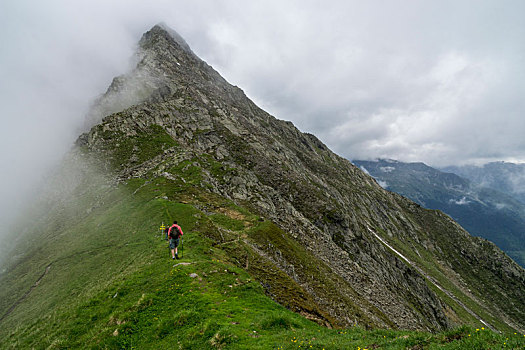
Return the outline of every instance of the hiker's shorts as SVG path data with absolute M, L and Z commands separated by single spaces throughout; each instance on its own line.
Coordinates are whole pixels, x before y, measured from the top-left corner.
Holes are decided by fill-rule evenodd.
M 176 249 L 174 248 L 178 247 L 179 243 L 179 239 L 177 239 L 171 238 L 169 241 L 169 245 L 170 249 Z

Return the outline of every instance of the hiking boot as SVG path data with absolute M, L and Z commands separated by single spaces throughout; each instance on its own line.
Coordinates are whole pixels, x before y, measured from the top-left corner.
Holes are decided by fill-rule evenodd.
M 175 259 L 181 259 L 177 256 L 179 255 L 174 256 L 177 258 Z
M 172 259 L 175 259 L 175 257 L 172 257 Z

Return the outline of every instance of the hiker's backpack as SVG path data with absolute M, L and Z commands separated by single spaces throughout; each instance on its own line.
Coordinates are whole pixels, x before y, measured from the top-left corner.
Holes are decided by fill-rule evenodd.
M 177 238 L 178 239 L 181 235 L 181 231 L 178 226 L 174 225 L 172 227 L 170 236 L 173 238 Z M 174 232 L 175 229 L 175 234 Z

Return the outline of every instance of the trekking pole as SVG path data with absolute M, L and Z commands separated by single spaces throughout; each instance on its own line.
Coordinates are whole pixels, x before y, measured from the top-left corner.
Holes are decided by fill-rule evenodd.
M 181 236 L 181 258 L 183 258 L 183 236 Z

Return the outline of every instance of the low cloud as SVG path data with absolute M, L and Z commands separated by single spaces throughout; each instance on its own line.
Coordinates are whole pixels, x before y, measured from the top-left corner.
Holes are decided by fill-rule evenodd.
M 376 179 L 377 182 L 382 188 L 387 189 L 389 185 L 388 184 L 387 182 L 382 180 Z
M 508 174 L 508 178 L 512 188 L 513 192 L 517 193 L 518 194 L 525 194 L 525 166 L 520 167 L 522 168 L 516 169 L 515 173 Z
M 380 169 L 382 172 L 389 173 L 395 170 L 397 168 L 393 167 L 387 166 L 389 167 L 380 167 Z
M 471 201 L 467 200 L 466 197 L 462 197 L 462 198 L 458 200 L 454 199 L 450 199 L 449 202 L 450 203 L 458 205 L 467 205 L 471 203 Z
M 367 169 L 363 166 L 362 165 L 358 167 L 365 173 L 370 176 L 374 178 L 379 185 L 385 189 L 389 188 L 388 187 L 388 183 L 387 182 L 380 179 L 371 175 Z
M 365 173 L 370 176 L 371 176 L 368 170 L 363 166 L 359 166 L 360 169 Z
M 501 210 L 507 208 L 508 206 L 507 204 L 501 203 L 495 203 L 494 205 L 497 210 Z

